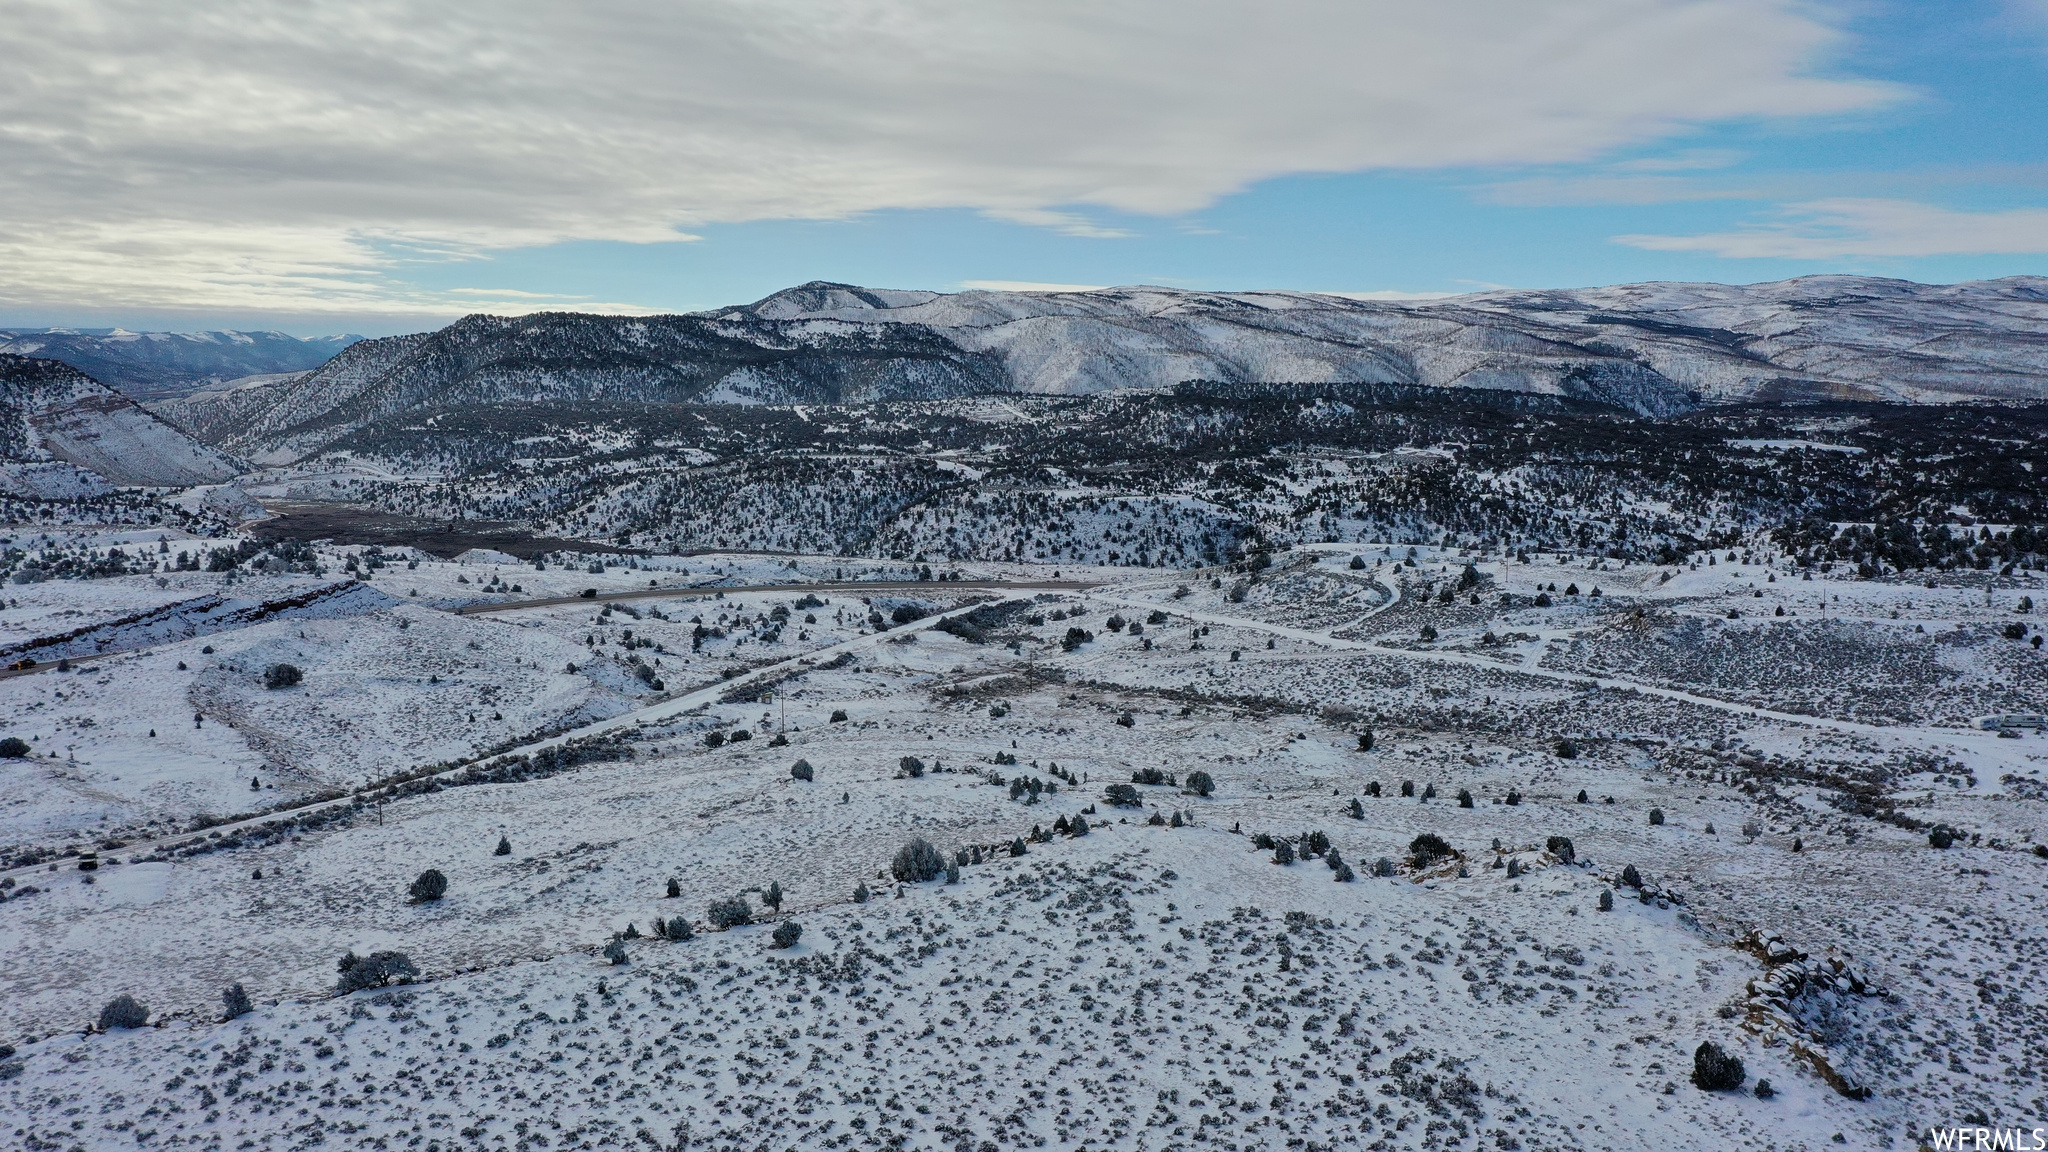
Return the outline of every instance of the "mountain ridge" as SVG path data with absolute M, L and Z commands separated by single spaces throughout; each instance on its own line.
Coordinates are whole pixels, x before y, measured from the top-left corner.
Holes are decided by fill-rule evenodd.
M 247 377 L 314 370 L 361 337 L 349 333 L 303 339 L 275 331 L 220 330 L 193 332 L 132 331 L 119 327 L 107 329 L 45 328 L 0 329 L 0 353 L 40 357 L 62 361 L 116 390 L 141 401 L 179 396 Z
M 1429 301 L 1377 301 L 1297 291 L 1217 292 L 1146 286 L 1067 292 L 893 290 L 814 280 L 741 305 L 686 314 L 622 317 L 569 313 L 466 317 L 436 332 L 359 342 L 304 377 L 231 394 L 207 393 L 157 404 L 157 411 L 208 442 L 263 464 L 288 464 L 376 424 L 480 405 L 572 401 L 837 404 L 1003 392 L 1056 395 L 1168 390 L 1192 379 L 1238 385 L 1346 383 L 1501 390 L 1586 400 L 1654 419 L 1708 404 L 1850 400 L 1916 403 L 2021 402 L 2048 398 L 2048 278 L 2028 277 L 1935 286 L 1882 278 L 1827 276 L 1742 286 L 1661 282 L 1586 289 L 1500 290 Z

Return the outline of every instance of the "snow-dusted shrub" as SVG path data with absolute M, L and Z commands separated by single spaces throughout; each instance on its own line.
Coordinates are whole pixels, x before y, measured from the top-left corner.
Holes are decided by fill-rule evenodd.
M 1930 846 L 1936 849 L 1945 850 L 1952 847 L 1956 839 L 1956 834 L 1954 829 L 1941 825 L 1937 825 L 1930 830 L 1928 837 Z
M 382 987 L 394 980 L 408 981 L 418 975 L 418 969 L 405 954 L 394 951 L 379 951 L 360 959 L 352 952 L 345 953 L 336 965 L 340 975 L 335 990 L 338 996 L 365 989 Z
M 513 852 L 507 836 L 501 835 L 501 838 L 493 854 L 499 856 L 509 855 Z
M 1214 780 L 1207 771 L 1198 770 L 1188 774 L 1186 790 L 1202 797 L 1207 797 L 1213 794 L 1215 786 Z
M 753 911 L 743 895 L 730 898 L 712 901 L 708 907 L 707 917 L 714 926 L 722 930 L 748 925 L 753 922 Z
M 1546 840 L 1546 849 L 1561 862 L 1568 865 L 1575 862 L 1575 846 L 1569 838 L 1559 835 L 1553 835 Z
M 726 742 L 726 735 L 723 731 L 713 730 L 705 734 L 703 738 L 704 745 L 709 748 L 717 748 L 723 746 Z
M 807 759 L 800 759 L 791 766 L 791 775 L 793 779 L 805 782 L 812 782 L 814 778 L 814 769 Z
M 669 941 L 681 942 L 691 940 L 694 934 L 690 924 L 686 918 L 681 915 L 666 919 L 656 916 L 653 922 L 654 934 Z
M 602 951 L 603 956 L 612 966 L 621 966 L 627 964 L 629 959 L 622 940 L 615 938 L 608 942 Z
M 1296 856 L 1291 840 L 1281 839 L 1275 843 L 1274 848 L 1273 863 L 1286 866 L 1295 863 Z
M 1707 1091 L 1722 1091 L 1740 1088 L 1745 1078 L 1744 1067 L 1740 1059 L 1728 1053 L 1713 1041 L 1704 1041 L 1696 1049 L 1691 1079 L 1696 1086 Z
M 778 912 L 785 896 L 778 881 L 772 881 L 769 887 L 763 894 L 763 902 L 772 910 Z
M 1376 861 L 1373 873 L 1376 877 L 1385 878 L 1392 878 L 1396 873 L 1396 864 L 1389 858 L 1383 856 Z
M 829 722 L 834 723 L 841 723 L 847 721 L 848 715 L 844 709 L 835 709 L 830 715 Z
M 1455 850 L 1437 834 L 1425 832 L 1412 839 L 1409 849 L 1411 865 L 1417 869 L 1425 868 L 1438 861 L 1456 855 Z
M 1364 810 L 1361 802 L 1357 797 L 1353 797 L 1350 802 L 1348 812 L 1351 818 L 1362 820 L 1364 817 Z
M 790 948 L 796 944 L 802 935 L 802 928 L 796 921 L 785 921 L 777 926 L 772 933 L 773 947 L 780 949 Z
M 1662 826 L 1665 822 L 1665 815 L 1662 809 L 1653 807 L 1649 813 L 1649 823 L 1653 826 Z
M 1120 783 L 1110 785 L 1105 789 L 1104 798 L 1113 805 L 1120 807 L 1133 807 L 1142 805 L 1142 798 L 1133 785 Z
M 8 737 L 0 740 L 0 758 L 23 758 L 29 755 L 30 747 L 26 742 L 17 737 Z
M 1470 809 L 1474 807 L 1474 800 L 1469 790 L 1465 789 L 1460 789 L 1457 795 L 1457 803 L 1460 808 Z
M 864 881 L 858 882 L 852 897 L 855 903 L 866 903 L 871 898 L 871 894 Z
M 146 1008 L 129 995 L 122 994 L 107 1002 L 99 1015 L 98 1028 L 103 1032 L 118 1028 L 125 1029 L 140 1028 L 146 1024 L 148 1013 Z
M 1615 908 L 1612 889 L 1603 889 L 1599 897 L 1598 906 L 1600 911 L 1611 911 Z
M 942 874 L 946 867 L 944 858 L 930 842 L 918 836 L 906 844 L 895 854 L 891 866 L 892 874 L 896 880 L 908 882 L 924 882 L 932 880 Z
M 232 1020 L 249 1013 L 253 1010 L 250 1000 L 241 984 L 236 983 L 223 990 L 224 1020 Z
M 444 874 L 435 869 L 427 869 L 420 874 L 409 888 L 409 895 L 412 903 L 424 903 L 439 900 L 444 896 L 448 886 L 448 882 Z
M 1401 785 L 1400 793 L 1403 798 L 1411 798 L 1415 796 L 1415 787 L 1412 781 L 1406 781 L 1404 780 Z
M 1026 854 L 1027 850 L 1022 837 L 1015 837 L 1012 841 L 1009 847 L 1009 852 L 1012 857 L 1020 857 Z
M 926 766 L 920 758 L 912 756 L 906 756 L 899 759 L 899 769 L 903 775 L 912 778 L 919 778 L 924 774 Z
M 671 878 L 667 880 L 666 889 L 666 896 L 671 899 L 678 898 L 682 895 L 679 880 L 675 878 Z
M 303 672 L 297 667 L 287 663 L 276 663 L 267 667 L 263 674 L 263 682 L 266 689 L 277 690 L 296 686 L 303 681 Z

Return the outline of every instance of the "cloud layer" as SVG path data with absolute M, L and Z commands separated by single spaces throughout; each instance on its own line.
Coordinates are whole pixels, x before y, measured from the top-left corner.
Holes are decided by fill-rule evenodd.
M 1959 254 L 2048 254 L 2048 209 L 2017 209 L 1983 212 L 1958 211 L 1905 200 L 1860 198 L 1831 198 L 1790 206 L 1775 219 L 1732 231 L 1686 236 L 1662 235 L 1624 235 L 1613 238 L 1619 243 L 1648 250 L 1705 252 L 1724 257 L 1829 260 L 1848 257 L 1903 258 Z
M 1466 3 L 1149 0 L 1004 4 L 938 0 L 679 0 L 669 3 L 406 0 L 14 0 L 0 37 L 0 301 L 90 306 L 249 307 L 297 311 L 462 310 L 462 302 L 405 287 L 406 260 L 582 239 L 666 242 L 714 222 L 843 217 L 881 209 L 960 208 L 1075 235 L 1117 235 L 1089 212 L 1186 214 L 1261 179 L 1294 173 L 1572 162 L 1715 120 L 1830 114 L 1868 108 L 1898 97 L 1886 84 L 1816 75 L 1839 38 L 1799 0 L 1476 0 Z

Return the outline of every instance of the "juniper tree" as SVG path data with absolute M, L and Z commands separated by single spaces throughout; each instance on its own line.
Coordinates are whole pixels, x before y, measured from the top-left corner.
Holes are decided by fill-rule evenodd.
M 751 924 L 753 920 L 752 909 L 743 895 L 730 898 L 715 900 L 710 903 L 707 910 L 707 917 L 714 926 L 722 930 L 726 930 Z
M 1457 795 L 1457 803 L 1460 808 L 1469 809 L 1474 808 L 1474 801 L 1472 795 L 1469 790 L 1461 788 Z
M 232 1020 L 249 1013 L 254 1009 L 241 983 L 236 983 L 223 990 L 224 1020 Z
M 679 880 L 672 877 L 667 880 L 666 889 L 666 894 L 667 898 L 675 899 L 681 897 L 681 890 Z
M 778 881 L 771 881 L 770 885 L 763 895 L 763 901 L 770 909 L 778 913 L 783 902 L 784 894 Z
M 1352 818 L 1362 820 L 1364 817 L 1364 810 L 1361 801 L 1356 797 L 1351 799 L 1349 806 L 1349 814 Z
M 427 869 L 420 874 L 408 889 L 411 902 L 416 904 L 437 901 L 444 896 L 448 886 L 447 878 L 438 869 Z
M 1403 798 L 1412 798 L 1415 794 L 1415 790 L 1413 782 L 1404 780 L 1401 785 L 1400 793 Z
M 1665 822 L 1665 815 L 1662 809 L 1653 807 L 1649 813 L 1649 823 L 1653 826 L 1662 826 Z
M 1712 1041 L 1701 1042 L 1695 1052 L 1692 1082 L 1703 1091 L 1725 1091 L 1739 1088 L 1745 1079 L 1744 1065 L 1740 1059 L 1728 1053 Z
M 512 849 L 507 836 L 501 835 L 501 838 L 496 847 L 493 854 L 497 856 L 504 856 L 512 854 Z
M 863 904 L 869 901 L 871 895 L 864 881 L 858 883 L 853 893 L 853 897 L 854 902 Z
M 933 879 L 944 872 L 946 865 L 943 857 L 930 842 L 921 837 L 916 837 L 899 849 L 892 861 L 891 870 L 895 880 L 906 882 L 925 882 Z
M 147 1023 L 148 1010 L 129 994 L 121 994 L 104 1005 L 98 1019 L 98 1028 L 102 1031 L 110 1031 L 117 1028 L 130 1029 L 143 1027 Z
M 796 921 L 785 921 L 777 926 L 773 931 L 772 936 L 773 946 L 778 949 L 786 949 L 794 946 L 801 937 L 803 929 Z
M 621 939 L 614 938 L 605 945 L 602 951 L 603 956 L 612 966 L 622 966 L 628 964 L 628 955 Z
M 795 780 L 811 783 L 814 779 L 814 769 L 807 759 L 799 759 L 791 767 L 791 776 Z
M 1456 856 L 1455 850 L 1437 834 L 1425 832 L 1414 838 L 1408 848 L 1412 866 L 1418 870 L 1429 866 L 1439 860 Z
M 1614 910 L 1614 904 L 1613 893 L 1611 889 L 1603 889 L 1599 897 L 1598 906 L 1599 910 L 1604 912 Z
M 1212 795 L 1215 787 L 1214 780 L 1208 772 L 1201 770 L 1197 770 L 1188 774 L 1186 790 L 1200 797 L 1208 797 Z
M 1275 843 L 1274 848 L 1273 863 L 1284 866 L 1293 864 L 1296 857 L 1291 841 L 1282 838 Z
M 336 995 L 344 995 L 363 989 L 382 987 L 394 980 L 408 981 L 418 975 L 418 969 L 404 953 L 386 950 L 371 953 L 368 957 L 358 958 L 352 951 L 344 954 L 337 963 L 339 978 L 335 989 Z

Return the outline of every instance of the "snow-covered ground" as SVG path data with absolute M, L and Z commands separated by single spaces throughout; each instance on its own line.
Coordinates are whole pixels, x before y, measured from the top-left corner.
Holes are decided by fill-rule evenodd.
M 710 587 L 906 576 L 903 567 L 829 557 L 689 556 L 570 568 L 385 552 L 338 610 L 165 637 L 85 665 L 0 679 L 0 734 L 28 741 L 30 757 L 0 761 L 0 1087 L 0 1127 L 24 1147 L 809 1148 L 1916 1148 L 1931 1124 L 2030 1123 L 2043 1109 L 2042 827 L 2048 738 L 1968 729 L 1972 709 L 2043 710 L 2043 653 L 2003 633 L 2026 582 L 1806 579 L 1762 553 L 1693 568 L 1345 543 L 1282 553 L 1263 571 L 1062 570 L 1093 589 L 741 592 Z M 9 585 L 11 636 L 96 625 L 211 594 L 262 603 L 366 569 L 363 549 L 319 549 L 315 573 L 184 573 Z M 334 996 L 339 957 L 404 952 L 418 982 Z M 968 859 L 956 882 L 897 883 L 890 861 L 915 836 Z M 1741 1092 L 1704 1092 L 1689 1081 L 1702 1041 L 1742 1058 Z M 650 586 L 671 597 L 458 614 L 455 608 Z M 111 996 L 142 1001 L 155 1027 L 90 1031 Z M 716 930 L 710 903 L 745 896 L 762 925 Z M 1318 833 L 1356 878 L 1320 854 L 1278 864 L 1266 837 L 1321 853 Z M 447 877 L 446 895 L 414 904 L 407 888 L 427 868 Z M 221 990 L 239 982 L 256 1010 L 221 1024 Z M 1009 564 L 962 566 L 972 579 L 1051 575 Z M 1127 808 L 1106 790 L 1156 770 Z M 801 924 L 797 946 L 774 948 L 769 924 Z M 267 689 L 263 671 L 287 662 L 300 682 Z M 1425 832 L 1458 855 L 1413 860 Z M 681 916 L 694 940 L 649 938 Z

